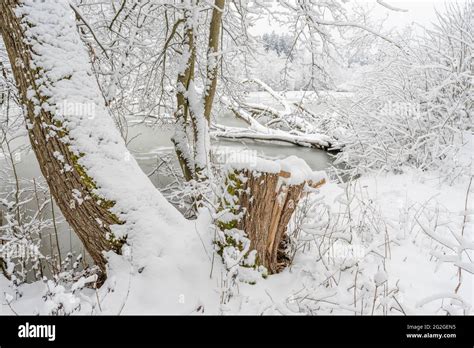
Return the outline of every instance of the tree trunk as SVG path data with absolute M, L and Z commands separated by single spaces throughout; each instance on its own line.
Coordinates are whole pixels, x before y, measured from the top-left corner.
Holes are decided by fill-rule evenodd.
M 78 162 L 80 156 L 75 155 L 65 140 L 68 134 L 68 129 L 54 119 L 55 113 L 44 108 L 39 108 L 32 102 L 31 93 L 40 101 L 47 103 L 50 96 L 44 94 L 38 80 L 47 78 L 43 69 L 33 67 L 33 56 L 37 54 L 34 49 L 32 44 L 28 44 L 25 35 L 25 25 L 31 25 L 24 22 L 14 13 L 21 3 L 17 0 L 1 0 L 0 5 L 0 30 L 11 64 L 16 83 L 24 110 L 30 141 L 42 173 L 46 180 L 57 204 L 69 224 L 79 237 L 88 252 L 96 264 L 105 275 L 106 262 L 103 252 L 110 250 L 119 251 L 123 241 L 114 239 L 109 225 L 120 223 L 119 219 L 109 211 L 114 203 L 98 197 L 92 192 L 96 187 L 95 183 L 82 166 Z M 78 197 L 92 197 L 78 202 Z M 48 130 L 53 128 L 57 130 L 54 135 Z M 38 38 L 36 45 L 43 44 Z M 64 170 L 66 167 L 71 170 Z
M 215 0 L 209 30 L 209 38 L 207 55 L 206 78 L 206 89 L 203 97 L 198 98 L 194 84 L 196 59 L 196 40 L 194 28 L 195 16 L 200 11 L 197 4 L 190 4 L 190 8 L 184 10 L 184 29 L 181 58 L 186 61 L 180 62 L 184 69 L 179 72 L 177 82 L 178 88 L 176 96 L 177 100 L 177 109 L 175 113 L 176 123 L 176 130 L 173 141 L 180 166 L 186 180 L 205 181 L 210 174 L 208 170 L 210 154 L 210 134 L 209 129 L 211 112 L 217 85 L 219 39 L 225 0 Z
M 181 59 L 188 59 L 182 62 L 182 66 L 185 66 L 184 70 L 178 73 L 177 84 L 178 87 L 176 95 L 177 103 L 177 109 L 175 113 L 176 123 L 175 133 L 172 139 L 180 166 L 186 181 L 191 181 L 194 177 L 195 172 L 194 163 L 194 159 L 192 156 L 189 126 L 193 122 L 190 116 L 189 103 L 186 94 L 189 88 L 191 82 L 194 78 L 194 71 L 196 55 L 194 41 L 194 30 L 189 24 L 188 17 L 192 15 L 184 10 L 184 36 L 182 44 L 183 53 Z M 190 53 L 187 57 L 185 52 Z
M 207 83 L 209 88 L 206 92 L 204 110 L 204 115 L 210 125 L 210 119 L 212 107 L 217 85 L 218 60 L 219 42 L 220 34 L 222 23 L 222 16 L 225 4 L 225 0 L 215 0 L 210 26 L 207 62 Z

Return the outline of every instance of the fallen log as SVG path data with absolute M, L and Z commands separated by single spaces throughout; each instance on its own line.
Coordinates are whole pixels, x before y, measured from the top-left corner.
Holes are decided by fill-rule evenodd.
M 245 121 L 249 126 L 249 128 L 235 127 L 230 127 L 213 124 L 212 129 L 211 136 L 230 139 L 246 139 L 272 141 L 279 141 L 305 147 L 309 147 L 327 150 L 332 150 L 333 144 L 333 139 L 326 135 L 322 134 L 306 134 L 296 131 L 289 132 L 277 129 L 273 129 L 265 126 L 260 123 L 245 110 L 230 107 L 231 111 L 239 118 Z
M 216 137 L 230 139 L 244 139 L 268 141 L 278 141 L 304 147 L 316 148 L 328 151 L 332 149 L 332 145 L 328 137 L 321 135 L 295 135 L 284 132 L 261 133 L 238 127 L 225 127 L 225 131 L 219 130 L 215 130 L 211 132 L 211 136 Z

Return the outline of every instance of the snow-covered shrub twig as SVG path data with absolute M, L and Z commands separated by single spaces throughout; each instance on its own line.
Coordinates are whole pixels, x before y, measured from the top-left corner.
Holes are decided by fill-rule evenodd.
M 391 46 L 381 53 L 379 67 L 366 76 L 355 96 L 356 102 L 340 107 L 338 113 L 348 130 L 340 142 L 344 150 L 338 155 L 338 162 L 349 166 L 349 172 L 353 175 L 377 171 L 403 172 L 405 166 L 415 167 L 422 170 L 441 169 L 446 180 L 451 183 L 460 177 L 469 175 L 471 163 L 470 159 L 460 156 L 460 149 L 465 146 L 469 138 L 467 133 L 472 132 L 474 90 L 473 81 L 474 41 L 472 30 L 474 4 L 470 1 L 463 4 L 447 4 L 446 14 L 438 14 L 438 22 L 432 30 L 425 29 L 424 36 L 412 38 L 407 44 L 404 51 L 394 50 Z

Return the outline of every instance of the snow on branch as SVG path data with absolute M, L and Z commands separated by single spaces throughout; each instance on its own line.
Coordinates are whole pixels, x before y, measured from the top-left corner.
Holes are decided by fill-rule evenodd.
M 330 26 L 343 27 L 352 27 L 364 30 L 390 43 L 400 49 L 402 49 L 402 46 L 398 43 L 386 36 L 364 25 L 354 22 L 329 21 L 324 20 L 317 18 L 312 18 L 312 20 L 316 23 L 320 25 Z
M 381 0 L 377 0 L 377 3 L 382 6 L 392 11 L 401 12 L 408 12 L 408 10 L 406 9 L 398 8 L 391 5 Z

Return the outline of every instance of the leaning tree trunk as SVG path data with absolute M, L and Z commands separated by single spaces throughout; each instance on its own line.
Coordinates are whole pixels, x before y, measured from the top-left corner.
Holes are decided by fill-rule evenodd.
M 38 33 L 37 42 L 34 37 L 26 37 L 25 32 L 26 25 L 33 29 L 38 24 L 28 22 L 27 16 L 20 17 L 15 11 L 20 8 L 20 0 L 1 0 L 0 5 L 0 30 L 11 64 L 16 83 L 24 110 L 30 141 L 40 167 L 41 171 L 47 182 L 55 200 L 68 223 L 77 234 L 95 263 L 101 270 L 105 272 L 106 261 L 102 252 L 110 250 L 119 251 L 123 241 L 113 238 L 110 227 L 113 224 L 120 224 L 119 219 L 108 210 L 115 203 L 97 196 L 93 191 L 96 187 L 96 183 L 89 175 L 84 167 L 79 164 L 79 159 L 83 154 L 74 153 L 68 143 L 68 127 L 60 123 L 56 117 L 58 111 L 51 111 L 44 107 L 39 107 L 35 100 L 47 105 L 50 97 L 44 90 L 44 80 L 49 80 L 45 69 L 35 65 L 35 58 L 39 57 L 35 46 L 44 44 L 39 38 L 43 33 Z M 50 83 L 54 85 L 55 81 L 48 81 Z M 76 42 L 68 44 L 82 44 Z M 53 20 L 50 25 L 55 25 Z

